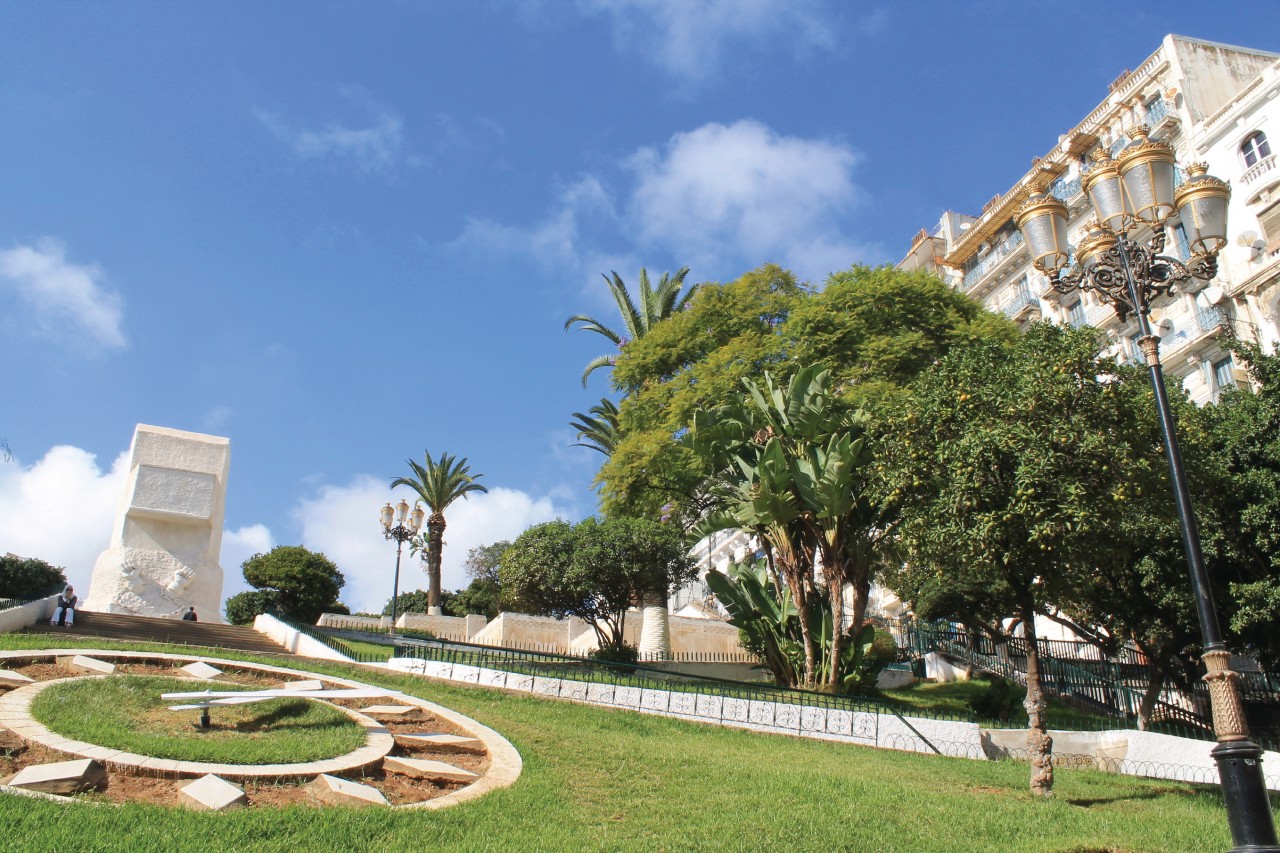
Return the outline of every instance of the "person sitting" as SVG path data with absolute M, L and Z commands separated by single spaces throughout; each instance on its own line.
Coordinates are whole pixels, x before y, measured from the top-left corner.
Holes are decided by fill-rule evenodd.
M 190 606 L 188 611 L 182 615 L 182 621 L 198 621 L 198 618 L 193 606 Z
M 72 586 L 68 585 L 58 598 L 53 616 L 50 621 L 50 625 L 69 627 L 73 625 L 75 609 L 78 599 Z

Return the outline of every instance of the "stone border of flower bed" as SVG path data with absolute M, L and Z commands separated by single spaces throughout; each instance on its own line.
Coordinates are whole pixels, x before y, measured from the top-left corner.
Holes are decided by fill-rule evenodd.
M 137 755 L 64 738 L 52 732 L 29 716 L 31 703 L 40 690 L 72 679 L 57 679 L 16 688 L 0 698 L 0 725 L 13 731 L 21 738 L 52 750 L 103 762 L 107 767 L 146 776 L 175 778 L 198 777 L 210 773 L 229 779 L 294 779 L 361 770 L 379 764 L 393 746 L 394 738 L 380 723 L 352 709 L 341 709 L 367 729 L 367 745 L 344 756 L 307 763 L 264 765 L 235 765 L 181 761 Z M 399 699 L 456 725 L 483 743 L 490 759 L 489 769 L 476 782 L 438 798 L 396 807 L 402 809 L 438 809 L 474 799 L 490 791 L 510 786 L 520 777 L 523 761 L 514 746 L 497 732 L 468 717 L 437 704 L 408 694 Z M 0 664 L 35 663 L 75 654 L 124 663 L 188 663 L 200 661 L 217 666 L 295 678 L 311 678 L 343 687 L 358 688 L 371 686 L 362 682 L 285 667 L 238 660 L 171 653 L 74 649 L 0 651 Z M 0 793 L 28 793 L 1 784 Z

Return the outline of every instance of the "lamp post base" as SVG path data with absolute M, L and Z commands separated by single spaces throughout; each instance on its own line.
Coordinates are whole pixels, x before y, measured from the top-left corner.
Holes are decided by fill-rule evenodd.
M 1221 742 L 1211 753 L 1218 766 L 1220 779 L 1234 845 L 1229 853 L 1280 853 L 1280 842 L 1277 838 L 1272 819 L 1272 814 L 1261 763 L 1262 749 L 1248 740 Z

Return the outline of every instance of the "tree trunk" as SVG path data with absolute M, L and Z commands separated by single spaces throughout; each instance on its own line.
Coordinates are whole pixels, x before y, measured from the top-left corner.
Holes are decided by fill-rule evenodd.
M 1139 705 L 1137 722 L 1139 730 L 1146 731 L 1151 721 L 1151 714 L 1160 695 L 1164 684 L 1164 675 L 1163 668 L 1153 663 L 1147 688 Z
M 829 669 L 827 687 L 833 692 L 839 692 L 842 680 L 841 661 L 845 639 L 843 630 L 844 612 L 844 584 L 838 581 L 834 583 L 829 583 L 828 591 L 832 614 L 832 632 L 831 647 L 829 651 Z
M 1026 697 L 1024 703 L 1028 716 L 1027 744 L 1031 766 L 1030 789 L 1033 794 L 1044 797 L 1051 796 L 1053 783 L 1052 740 L 1046 729 L 1046 704 L 1042 690 L 1037 636 L 1035 631 L 1034 610 L 1028 605 L 1024 605 L 1021 613 L 1026 643 Z
M 642 626 L 639 644 L 639 652 L 643 660 L 671 660 L 669 614 L 665 597 L 659 593 L 649 593 L 644 596 L 640 603 L 642 611 Z
M 441 575 L 443 536 L 446 526 L 445 517 L 440 513 L 432 513 L 427 522 L 427 528 L 430 539 L 428 543 L 427 562 L 427 568 L 429 579 L 428 602 L 428 613 L 432 615 L 438 615 L 442 612 L 440 608 L 441 596 Z

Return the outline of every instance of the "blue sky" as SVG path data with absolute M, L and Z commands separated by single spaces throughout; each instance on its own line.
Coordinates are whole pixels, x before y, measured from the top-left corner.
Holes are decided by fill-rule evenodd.
M 444 450 L 467 457 L 493 491 L 450 512 L 445 586 L 461 586 L 464 551 L 557 515 L 577 520 L 596 509 L 590 486 L 598 455 L 575 446 L 567 421 L 609 391 L 602 372 L 583 391 L 577 376 L 608 342 L 561 326 L 575 312 L 615 317 L 600 275 L 616 269 L 633 286 L 642 265 L 655 274 L 689 264 L 691 281 L 726 281 L 765 262 L 784 263 L 812 282 L 850 264 L 895 262 L 945 208 L 976 213 L 1105 96 L 1108 83 L 1152 54 L 1166 32 L 1280 51 L 1280 3 L 1130 4 L 632 0 L 416 2 L 14 3 L 0 5 L 0 358 L 4 366 L 0 429 L 15 458 L 0 464 L 0 550 L 54 560 L 85 589 L 93 559 L 106 546 L 133 427 L 140 422 L 230 436 L 232 456 L 223 557 L 228 593 L 240 590 L 239 561 L 270 544 L 305 544 L 334 556 L 351 581 L 343 599 L 362 609 L 388 598 L 393 552 L 377 530 L 376 513 L 407 458 Z M 1042 41 L 1043 20 L 1079 27 Z

